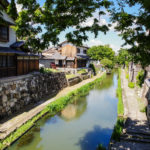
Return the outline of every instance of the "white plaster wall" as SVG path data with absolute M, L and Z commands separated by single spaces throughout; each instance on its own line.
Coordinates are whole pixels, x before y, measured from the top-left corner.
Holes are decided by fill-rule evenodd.
M 78 53 L 76 54 L 87 56 L 87 54 L 84 54 L 83 51 L 86 50 L 87 52 L 87 49 L 86 48 L 78 47 L 76 47 L 80 49 L 80 53 Z
M 0 42 L 0 46 L 3 47 L 8 47 L 12 44 L 16 42 L 16 34 L 14 30 L 10 27 L 9 28 L 9 41 L 7 42 Z
M 9 42 L 0 42 L 0 46 L 4 47 L 8 47 L 12 44 L 16 42 L 16 34 L 14 30 L 10 27 L 9 28 Z M 13 18 L 12 20 L 5 12 L 2 12 L 3 16 L 3 19 L 14 24 Z

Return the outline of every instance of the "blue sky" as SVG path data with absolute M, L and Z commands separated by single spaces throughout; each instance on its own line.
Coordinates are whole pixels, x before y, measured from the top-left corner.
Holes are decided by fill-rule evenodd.
M 108 31 L 106 35 L 101 32 L 99 32 L 99 34 L 97 38 L 94 37 L 94 34 L 90 33 L 87 33 L 88 37 L 89 37 L 88 41 L 87 41 L 83 44 L 90 46 L 98 45 L 102 45 L 109 44 L 113 49 L 113 50 L 117 52 L 121 47 L 121 46 L 124 42 L 121 38 L 115 30 L 114 32 L 114 28 L 113 28 L 115 24 L 112 24 L 112 26 L 109 31 Z M 132 9 L 127 6 L 124 10 L 132 14 L 133 12 L 134 14 L 138 12 L 139 7 L 138 5 L 132 8 Z M 60 38 L 60 42 L 62 42 L 66 40 L 65 35 L 68 32 L 73 30 L 73 28 L 71 28 L 67 29 L 68 30 L 62 32 L 59 37 Z M 106 24 L 110 23 L 109 18 L 109 13 L 107 13 L 107 15 L 101 18 L 100 22 L 102 22 L 99 24 Z M 86 25 L 92 24 L 90 23 L 93 21 L 92 18 L 89 18 L 86 23 Z M 44 0 L 37 0 L 42 7 L 44 3 Z M 112 0 L 114 3 L 114 7 L 117 7 L 116 2 L 116 0 Z M 94 13 L 94 16 L 98 14 L 96 13 Z

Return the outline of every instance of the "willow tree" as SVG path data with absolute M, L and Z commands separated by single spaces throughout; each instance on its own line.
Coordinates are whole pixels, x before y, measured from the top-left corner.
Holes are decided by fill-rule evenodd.
M 73 30 L 65 35 L 64 35 L 67 39 L 67 40 L 77 44 L 81 46 L 82 42 L 88 40 L 87 32 L 95 33 L 94 34 L 96 38 L 97 36 L 99 31 L 101 31 L 105 33 L 108 31 L 108 27 L 105 25 L 100 25 L 100 17 L 105 14 L 105 11 L 109 9 L 110 3 L 108 0 L 52 0 L 46 0 L 43 6 L 39 6 L 41 5 L 35 0 L 18 0 L 17 2 L 22 5 L 22 10 L 19 14 L 19 16 L 16 21 L 16 32 L 19 38 L 22 39 L 26 40 L 26 44 L 27 46 L 35 51 L 37 51 L 40 49 L 44 49 L 44 48 L 49 46 L 50 42 L 51 43 L 55 45 L 59 42 L 59 36 L 61 32 L 71 27 Z M 93 18 L 93 23 L 90 27 L 90 25 L 83 26 L 82 23 L 83 23 L 89 18 Z M 93 15 L 96 11 L 99 13 L 99 18 L 98 18 Z

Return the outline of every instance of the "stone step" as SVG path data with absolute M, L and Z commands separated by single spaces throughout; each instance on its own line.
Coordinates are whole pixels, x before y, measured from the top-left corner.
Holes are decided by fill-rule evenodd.
M 131 138 L 144 139 L 150 139 L 150 136 L 146 135 L 136 134 L 124 134 L 120 136 L 126 138 Z
M 126 132 L 125 133 L 129 134 L 133 134 L 144 135 L 150 136 L 150 131 L 142 130 L 144 131 L 140 130 L 135 130 L 137 129 L 133 130 L 128 129 L 124 131 Z
M 140 143 L 150 143 L 150 139 L 145 139 L 135 138 L 129 137 L 131 138 L 121 136 L 120 139 L 122 141 L 126 141 Z

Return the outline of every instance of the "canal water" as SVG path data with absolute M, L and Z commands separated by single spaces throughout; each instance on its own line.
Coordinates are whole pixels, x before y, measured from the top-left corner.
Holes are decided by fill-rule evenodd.
M 117 73 L 114 72 L 112 75 L 108 75 L 103 81 L 102 83 L 97 85 L 91 90 L 87 96 L 77 99 L 66 107 L 65 109 L 58 114 L 54 116 L 47 115 L 37 122 L 35 127 L 34 127 L 9 148 L 7 150 L 95 150 L 99 143 L 103 145 L 103 146 L 108 147 L 112 132 L 117 119 L 117 104 L 118 100 L 116 96 L 117 80 Z

